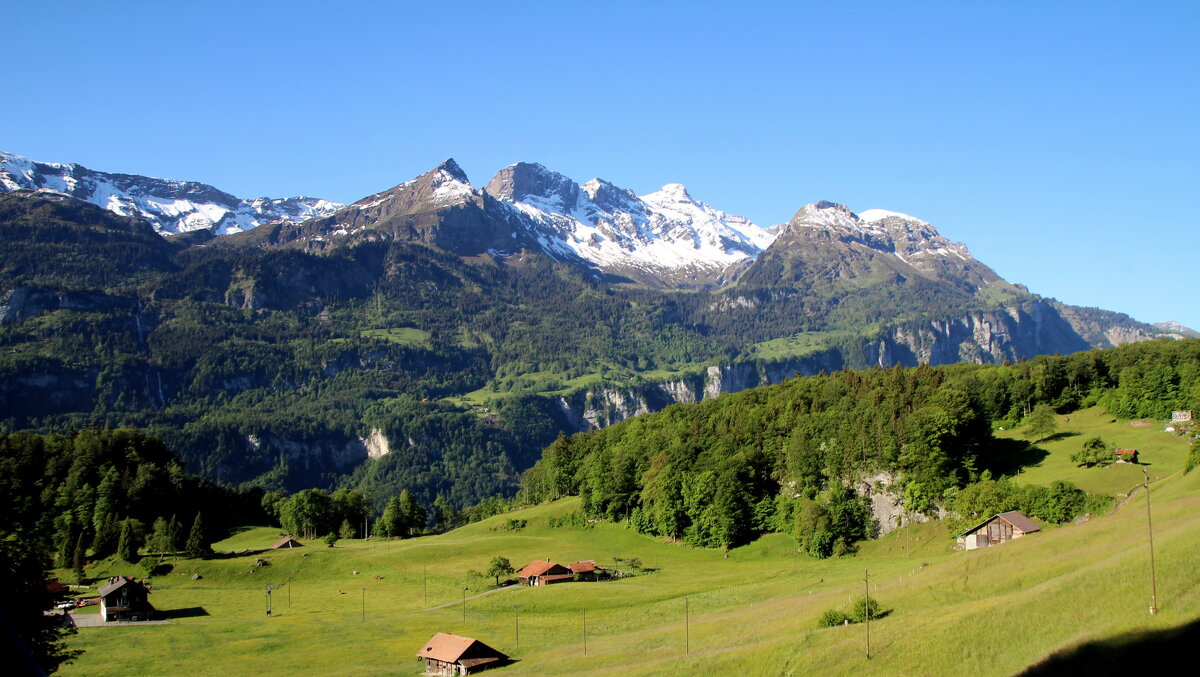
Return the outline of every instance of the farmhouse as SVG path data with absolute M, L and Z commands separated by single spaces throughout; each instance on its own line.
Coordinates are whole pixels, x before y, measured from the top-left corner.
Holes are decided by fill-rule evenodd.
M 1125 463 L 1138 464 L 1139 451 L 1135 449 L 1118 449 L 1113 452 L 1116 457 L 1116 463 Z
M 523 585 L 537 586 L 573 580 L 573 572 L 569 569 L 548 559 L 544 561 L 538 560 L 531 562 L 520 569 L 516 574 Z
M 117 576 L 111 578 L 97 589 L 100 600 L 100 615 L 102 622 L 121 621 L 137 621 L 150 620 L 155 608 L 147 601 L 149 590 L 141 583 L 131 577 Z
M 600 577 L 606 575 L 607 572 L 601 567 L 596 564 L 594 560 L 587 560 L 574 563 L 569 567 L 574 577 L 578 577 L 580 581 L 596 581 Z
M 301 543 L 290 536 L 286 536 L 274 545 L 270 549 L 293 548 L 304 547 Z
M 508 660 L 508 656 L 475 639 L 452 634 L 439 632 L 432 637 L 417 655 L 418 660 L 425 660 L 425 674 L 450 676 L 465 675 L 485 669 L 502 665 Z
M 970 550 L 1000 544 L 1033 532 L 1040 531 L 1039 527 L 1027 517 L 1016 510 L 998 514 L 958 536 L 958 543 L 963 545 L 966 550 Z

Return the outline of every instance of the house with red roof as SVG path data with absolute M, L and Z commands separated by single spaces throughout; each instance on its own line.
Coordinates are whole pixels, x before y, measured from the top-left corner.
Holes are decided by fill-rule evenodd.
M 585 581 L 596 581 L 601 577 L 607 575 L 607 571 L 602 567 L 596 564 L 594 560 L 587 560 L 578 562 L 571 564 L 569 568 L 576 580 Z
M 508 656 L 476 639 L 452 634 L 439 632 L 432 637 L 416 655 L 418 659 L 425 661 L 425 674 L 449 676 L 467 675 L 485 669 L 502 665 L 508 661 Z
M 995 515 L 963 533 L 958 536 L 958 543 L 968 550 L 998 545 L 1040 530 L 1038 525 L 1018 511 L 1010 511 Z
M 1117 449 L 1113 452 L 1116 457 L 1116 463 L 1126 463 L 1137 464 L 1139 453 L 1137 449 Z
M 536 586 L 573 580 L 574 575 L 571 569 L 547 559 L 533 561 L 521 568 L 516 574 L 523 585 Z

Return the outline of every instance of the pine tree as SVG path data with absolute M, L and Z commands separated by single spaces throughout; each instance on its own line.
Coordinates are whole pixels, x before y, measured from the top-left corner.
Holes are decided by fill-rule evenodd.
M 109 513 L 100 529 L 97 530 L 92 546 L 93 556 L 98 559 L 107 557 L 115 552 L 117 547 L 120 533 L 120 524 L 115 515 Z
M 168 546 L 167 550 L 171 552 L 176 552 L 181 549 L 182 544 L 181 539 L 181 527 L 177 519 L 176 515 L 173 514 L 167 526 L 167 531 L 168 537 L 166 542 Z
M 211 552 L 211 548 L 205 539 L 201 513 L 198 512 L 191 528 L 185 547 L 185 551 L 189 557 L 199 558 Z
M 127 562 L 136 562 L 138 558 L 137 540 L 133 528 L 132 520 L 127 518 L 121 522 L 120 534 L 117 547 L 117 555 Z
M 72 567 L 74 571 L 76 585 L 84 585 L 86 577 L 84 566 L 86 559 L 86 554 L 84 542 L 84 535 L 81 533 L 76 540 L 72 557 Z

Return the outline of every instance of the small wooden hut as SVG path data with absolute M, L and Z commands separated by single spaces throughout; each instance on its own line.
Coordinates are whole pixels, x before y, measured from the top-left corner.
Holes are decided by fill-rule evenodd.
M 478 640 L 453 634 L 439 632 L 430 639 L 422 650 L 417 653 L 417 659 L 425 661 L 425 674 L 448 676 L 467 675 L 485 669 L 502 665 L 508 661 L 508 656 Z
M 966 550 L 988 547 L 1006 542 L 1030 533 L 1040 531 L 1040 527 L 1027 517 L 1016 510 L 995 515 L 958 536 L 958 543 L 963 545 Z
M 304 545 L 290 536 L 286 536 L 270 548 L 272 549 L 295 548 L 302 547 Z

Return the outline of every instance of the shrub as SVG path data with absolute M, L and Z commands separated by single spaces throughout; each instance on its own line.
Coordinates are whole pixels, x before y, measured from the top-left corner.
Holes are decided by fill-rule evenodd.
M 849 616 L 850 620 L 855 623 L 863 623 L 867 618 L 867 611 L 869 606 L 870 618 L 874 619 L 882 617 L 884 613 L 881 607 L 876 599 L 870 599 L 869 605 L 865 599 L 860 599 L 855 603 Z
M 818 628 L 826 628 L 841 625 L 851 619 L 843 612 L 836 609 L 830 609 L 822 614 L 818 621 Z

